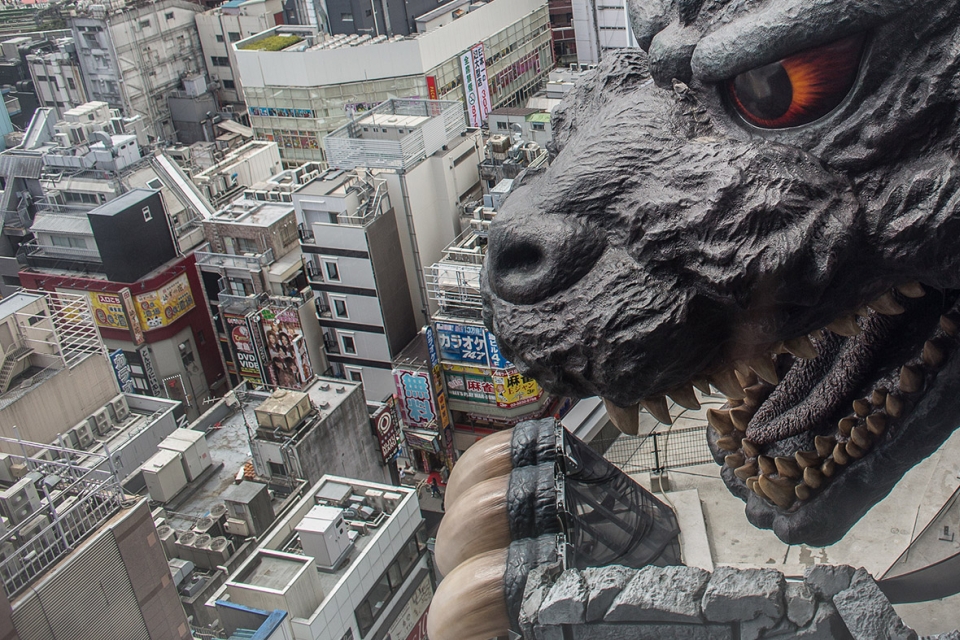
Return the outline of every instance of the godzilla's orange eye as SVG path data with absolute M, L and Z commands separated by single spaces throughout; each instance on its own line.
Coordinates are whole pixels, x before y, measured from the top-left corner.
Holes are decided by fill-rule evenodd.
M 774 129 L 800 126 L 814 121 L 826 115 L 840 104 L 849 92 L 856 78 L 864 45 L 865 38 L 862 34 L 842 39 L 828 45 L 800 52 L 782 60 L 740 74 L 727 82 L 727 92 L 738 112 L 750 123 L 758 127 Z

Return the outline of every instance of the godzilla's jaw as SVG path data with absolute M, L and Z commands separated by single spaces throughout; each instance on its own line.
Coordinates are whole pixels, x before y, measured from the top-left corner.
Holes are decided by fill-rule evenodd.
M 723 390 L 730 400 L 723 410 L 708 410 L 710 446 L 722 468 L 722 477 L 732 492 L 747 501 L 747 514 L 753 525 L 773 529 L 784 542 L 824 545 L 837 541 L 871 507 L 885 496 L 908 470 L 942 444 L 956 426 L 960 400 L 949 382 L 958 376 L 944 370 L 960 367 L 957 357 L 960 291 L 929 293 L 916 283 L 897 288 L 855 314 L 846 315 L 809 336 L 773 345 L 771 355 L 752 357 L 752 369 L 738 362 L 734 384 L 728 379 Z

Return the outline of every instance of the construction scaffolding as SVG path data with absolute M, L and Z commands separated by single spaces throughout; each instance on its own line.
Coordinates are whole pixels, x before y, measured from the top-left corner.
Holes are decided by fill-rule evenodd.
M 44 296 L 49 312 L 48 318 L 39 319 L 31 313 L 15 312 L 16 316 L 24 321 L 17 323 L 21 329 L 24 346 L 31 348 L 37 353 L 58 356 L 63 367 L 72 368 L 89 355 L 98 354 L 107 357 L 106 348 L 98 331 L 93 316 L 89 298 L 86 294 L 78 294 L 59 292 L 21 290 L 25 293 Z

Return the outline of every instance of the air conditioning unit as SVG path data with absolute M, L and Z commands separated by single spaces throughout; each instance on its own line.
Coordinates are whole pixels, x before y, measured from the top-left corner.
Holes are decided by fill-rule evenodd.
M 84 421 L 72 429 L 70 433 L 74 433 L 80 448 L 81 449 L 85 450 L 92 445 L 95 440 L 94 434 L 89 422 Z
M 101 435 L 109 431 L 112 426 L 109 411 L 106 407 L 105 407 L 93 413 L 90 417 L 90 420 L 94 423 L 96 432 Z
M 8 489 L 0 494 L 0 506 L 13 525 L 17 525 L 29 519 L 40 506 L 40 498 L 31 478 L 24 477 Z
M 230 534 L 243 537 L 249 537 L 249 529 L 245 520 L 232 518 L 228 518 L 224 527 L 225 531 Z
M 123 422 L 130 414 L 130 410 L 126 398 L 123 394 L 119 394 L 111 400 L 108 406 L 113 421 L 119 424 Z

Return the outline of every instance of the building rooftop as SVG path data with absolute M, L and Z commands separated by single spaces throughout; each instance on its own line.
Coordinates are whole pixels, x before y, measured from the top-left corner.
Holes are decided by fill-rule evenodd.
M 277 223 L 285 217 L 294 213 L 294 209 L 292 205 L 284 203 L 272 203 L 249 199 L 245 196 L 233 201 L 215 213 L 207 222 L 224 224 L 253 226 L 258 227 L 269 227 Z
M 5 318 L 44 297 L 39 294 L 35 294 L 24 292 L 18 292 L 8 297 L 0 300 L 0 319 Z

